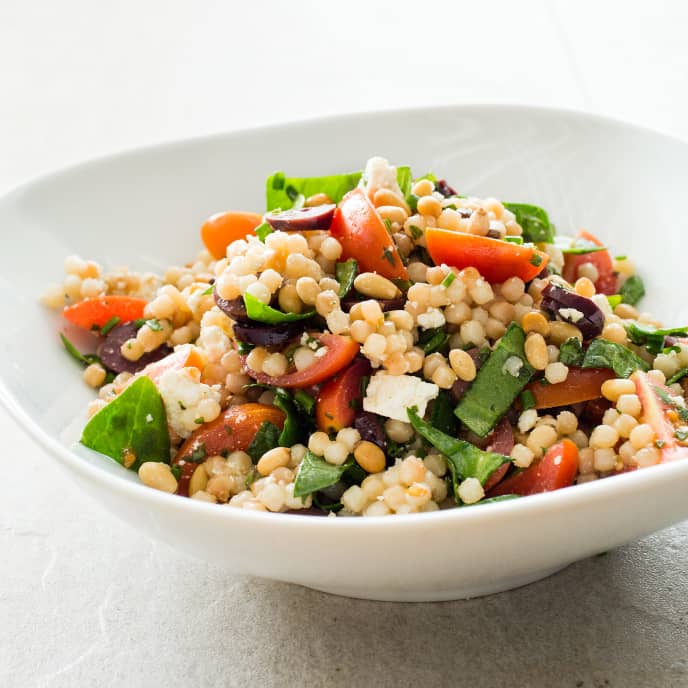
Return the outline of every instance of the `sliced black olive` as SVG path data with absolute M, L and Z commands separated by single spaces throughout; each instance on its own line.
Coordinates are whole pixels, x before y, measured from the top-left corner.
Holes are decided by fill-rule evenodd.
M 575 325 L 581 331 L 583 338 L 587 340 L 599 335 L 602 331 L 604 326 L 604 314 L 591 299 L 582 296 L 570 290 L 550 282 L 542 291 L 542 297 L 541 308 L 551 314 Z M 577 314 L 568 313 L 567 309 L 576 310 Z
M 214 295 L 215 303 L 221 311 L 237 322 L 252 322 L 248 316 L 243 299 L 240 297 L 234 299 L 228 300 L 221 298 L 215 290 Z
M 382 418 L 376 414 L 365 412 L 361 412 L 355 417 L 354 426 L 361 436 L 361 439 L 375 444 L 382 449 L 386 450 L 387 443 L 385 434 L 382 427 Z
M 280 212 L 272 212 L 265 215 L 265 219 L 275 230 L 288 231 L 321 230 L 327 230 L 331 225 L 335 209 L 335 204 L 326 204 L 318 206 L 296 209 L 292 209 Z
M 133 321 L 114 327 L 108 334 L 98 350 L 98 354 L 106 368 L 116 373 L 126 372 L 134 374 L 140 371 L 148 364 L 159 360 L 172 353 L 172 349 L 165 344 L 146 354 L 136 361 L 130 361 L 121 355 L 121 347 L 127 340 L 136 338 L 137 328 Z
M 257 346 L 274 347 L 281 346 L 300 336 L 305 330 L 304 320 L 273 325 L 251 322 L 244 322 L 236 323 L 233 327 L 234 333 L 237 339 L 243 342 Z
M 400 296 L 393 299 L 377 299 L 382 311 L 385 312 L 403 309 L 406 301 L 405 296 Z M 354 305 L 362 301 L 367 300 L 365 297 L 352 290 L 341 301 L 341 307 L 344 312 L 349 312 Z
M 446 198 L 457 195 L 457 192 L 448 184 L 446 180 L 441 179 L 436 182 L 436 190 Z

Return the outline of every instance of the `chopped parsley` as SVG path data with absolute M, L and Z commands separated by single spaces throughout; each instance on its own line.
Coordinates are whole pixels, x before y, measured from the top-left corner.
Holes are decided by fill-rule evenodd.
M 395 266 L 395 259 L 391 248 L 389 247 L 385 247 L 382 254 L 382 259 L 386 260 L 391 264 L 389 265 Z
M 195 463 L 199 463 L 203 461 L 207 456 L 207 452 L 205 443 L 200 443 L 194 450 L 188 459 L 191 462 Z
M 419 227 L 415 225 L 410 225 L 409 230 L 413 239 L 416 240 L 420 239 L 423 235 L 423 230 Z
M 101 335 L 105 336 L 115 327 L 122 321 L 118 316 L 114 316 L 110 318 L 100 330 Z
M 265 242 L 266 237 L 273 232 L 272 226 L 268 222 L 264 222 L 257 227 L 256 226 L 255 233 L 256 235 L 262 243 L 266 243 Z
M 453 271 L 448 273 L 441 283 L 441 286 L 448 288 L 453 283 L 456 278 L 456 274 Z
M 146 321 L 146 325 L 153 331 L 158 332 L 163 330 L 163 326 L 160 323 L 158 319 L 153 318 Z
M 534 266 L 538 268 L 541 264 L 543 259 L 540 255 L 536 253 L 531 258 L 529 262 Z
M 202 292 L 202 294 L 203 296 L 208 295 L 210 295 L 214 293 L 214 286 L 212 283 L 207 289 Z

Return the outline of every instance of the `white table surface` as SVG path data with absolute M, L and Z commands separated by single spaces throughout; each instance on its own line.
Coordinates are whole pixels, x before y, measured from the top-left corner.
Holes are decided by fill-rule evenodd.
M 688 523 L 579 564 L 549 579 L 514 592 L 466 602 L 413 605 L 384 604 L 346 600 L 279 583 L 237 577 L 159 546 L 104 512 L 84 494 L 0 410 L 0 435 L 3 439 L 0 491 L 0 686 L 267 686 L 541 686 L 688 686 Z M 263 123 L 349 111 L 459 102 L 508 102 L 571 107 L 619 117 L 688 138 L 688 50 L 685 36 L 688 8 L 681 0 L 619 3 L 609 1 L 455 2 L 253 2 L 130 0 L 108 3 L 85 0 L 1 0 L 0 5 L 0 192 L 40 172 L 125 147 Z

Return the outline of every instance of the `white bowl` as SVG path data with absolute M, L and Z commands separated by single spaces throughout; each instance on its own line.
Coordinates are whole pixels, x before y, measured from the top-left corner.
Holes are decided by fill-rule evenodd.
M 24 185 L 0 200 L 1 251 L 0 256 L 0 398 L 22 426 L 98 500 L 137 529 L 193 555 L 238 572 L 292 582 L 341 595 L 382 600 L 442 600 L 478 596 L 519 586 L 547 575 L 576 560 L 593 555 L 688 518 L 688 460 L 511 502 L 390 518 L 325 518 L 257 513 L 202 503 L 145 489 L 131 473 L 106 457 L 71 447 L 85 418 L 84 409 L 92 395 L 59 345 L 57 333 L 63 323 L 37 303 L 46 282 L 60 280 L 63 257 L 75 253 L 112 265 L 147 269 L 185 262 L 199 249 L 198 227 L 206 216 L 226 208 L 262 210 L 264 178 L 278 168 L 299 176 L 359 169 L 373 153 L 412 166 L 416 174 L 431 170 L 467 192 L 544 205 L 562 231 L 584 226 L 606 239 L 615 251 L 636 258 L 650 295 L 644 306 L 675 325 L 688 322 L 688 308 L 679 285 L 679 256 L 688 252 L 684 205 L 688 144 L 622 123 L 576 113 L 517 107 L 476 106 L 427 109 L 347 116 L 260 129 L 162 145 L 79 165 Z

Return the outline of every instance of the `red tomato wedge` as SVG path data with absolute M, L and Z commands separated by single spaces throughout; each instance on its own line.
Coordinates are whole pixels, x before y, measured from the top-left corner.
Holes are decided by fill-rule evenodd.
M 584 368 L 570 367 L 567 378 L 564 382 L 553 384 L 543 384 L 539 381 L 532 382 L 526 388 L 535 396 L 535 408 L 539 409 L 556 407 L 574 404 L 599 398 L 602 396 L 601 389 L 602 384 L 607 380 L 616 377 L 612 370 L 604 368 Z
M 578 448 L 571 440 L 565 439 L 551 447 L 546 453 L 544 457 L 526 469 L 502 481 L 488 493 L 488 497 L 494 497 L 509 494 L 516 494 L 524 496 L 555 490 L 572 485 L 578 470 Z
M 536 277 L 549 262 L 549 256 L 532 246 L 514 244 L 497 239 L 436 228 L 428 228 L 425 233 L 427 250 L 436 265 L 444 264 L 462 269 L 469 267 L 475 267 L 485 279 L 492 283 L 501 283 L 513 276 L 518 277 L 527 282 Z
M 302 388 L 317 384 L 329 379 L 348 365 L 354 358 L 359 350 L 359 344 L 349 337 L 330 334 L 315 334 L 311 336 L 320 342 L 326 349 L 325 353 L 316 359 L 313 364 L 302 370 L 275 377 L 251 369 L 246 366 L 246 373 L 259 382 L 273 386 L 292 388 Z
M 239 211 L 228 211 L 213 215 L 205 221 L 200 230 L 202 241 L 215 260 L 220 260 L 226 256 L 227 247 L 235 240 L 242 239 L 251 234 L 255 234 L 255 230 L 262 222 L 262 217 L 255 213 Z
M 652 427 L 658 440 L 664 443 L 661 449 L 661 462 L 668 462 L 688 457 L 688 448 L 679 445 L 675 436 L 675 426 L 671 419 L 672 414 L 678 422 L 678 415 L 675 409 L 660 397 L 660 393 L 667 398 L 671 397 L 672 393 L 666 386 L 657 384 L 645 373 L 641 371 L 637 371 L 632 374 L 631 379 L 636 387 L 636 392 L 641 401 L 643 421 Z
M 171 462 L 176 465 L 182 462 L 182 471 L 177 492 L 186 496 L 188 492 L 188 483 L 195 469 L 207 457 L 217 455 L 224 451 L 229 452 L 240 450 L 245 451 L 250 445 L 261 426 L 267 421 L 282 429 L 285 419 L 285 414 L 275 407 L 256 403 L 248 403 L 230 407 L 215 420 L 198 428 L 183 444 Z M 190 460 L 196 451 L 204 455 L 198 461 Z
M 566 254 L 563 272 L 563 276 L 571 285 L 579 278 L 578 271 L 579 266 L 585 263 L 592 263 L 598 271 L 599 276 L 595 284 L 597 292 L 610 295 L 618 293 L 618 278 L 613 272 L 613 263 L 608 250 L 579 255 Z M 580 231 L 577 237 L 589 241 L 598 246 L 605 246 L 602 242 L 593 235 L 585 231 Z
M 356 188 L 349 192 L 342 200 L 337 208 L 329 231 L 342 245 L 344 258 L 353 258 L 357 260 L 361 272 L 375 272 L 389 279 L 408 279 L 408 273 L 390 236 L 379 214 L 362 189 Z
M 360 407 L 361 394 L 361 382 L 363 377 L 370 374 L 371 368 L 369 361 L 363 358 L 356 358 L 352 364 L 323 386 L 317 397 L 315 409 L 316 422 L 319 430 L 326 432 L 339 430 L 352 425 L 356 414 L 356 409 Z
M 96 327 L 101 328 L 114 317 L 118 317 L 122 323 L 143 318 L 143 313 L 147 302 L 143 299 L 120 295 L 112 295 L 86 299 L 64 309 L 63 314 L 68 321 L 79 327 L 90 330 Z

